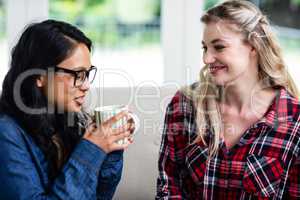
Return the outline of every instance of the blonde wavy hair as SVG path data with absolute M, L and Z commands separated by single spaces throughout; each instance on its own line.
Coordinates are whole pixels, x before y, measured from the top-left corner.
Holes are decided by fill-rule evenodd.
M 222 20 L 230 24 L 236 25 L 240 33 L 244 34 L 244 40 L 254 47 L 256 49 L 258 57 L 258 66 L 259 80 L 267 87 L 278 87 L 278 86 L 286 88 L 290 94 L 296 97 L 299 95 L 298 90 L 287 69 L 284 63 L 279 45 L 272 31 L 268 20 L 254 4 L 244 0 L 230 0 L 217 5 L 209 10 L 201 17 L 201 21 L 205 24 L 213 22 L 216 23 Z M 204 66 L 200 72 L 200 80 L 197 87 L 193 89 L 184 88 L 185 93 L 190 97 L 192 97 L 196 105 L 197 111 L 196 119 L 198 127 L 198 136 L 194 142 L 202 141 L 208 148 L 209 158 L 212 158 L 218 152 L 219 148 L 220 137 L 222 130 L 222 124 L 220 110 L 218 104 L 223 92 L 221 87 L 214 84 L 208 72 L 208 66 Z

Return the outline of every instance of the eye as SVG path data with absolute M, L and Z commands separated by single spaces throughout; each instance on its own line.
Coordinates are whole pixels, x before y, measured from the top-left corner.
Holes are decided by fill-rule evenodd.
M 85 71 L 81 71 L 77 73 L 77 79 L 83 81 L 85 78 Z
M 202 46 L 203 51 L 206 52 L 207 51 L 207 47 L 206 46 Z
M 221 51 L 226 47 L 222 45 L 216 45 L 214 46 L 215 50 L 220 51 Z

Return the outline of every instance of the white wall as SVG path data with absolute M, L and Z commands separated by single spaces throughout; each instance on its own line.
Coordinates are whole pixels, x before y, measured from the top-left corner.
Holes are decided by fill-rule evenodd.
M 40 20 L 48 18 L 48 0 L 6 0 L 7 18 L 7 30 L 8 42 L 9 50 L 11 49 L 17 40 L 19 36 L 19 35 L 27 24 L 36 21 L 40 21 Z
M 164 82 L 175 82 L 181 85 L 189 84 L 198 79 L 198 75 L 201 65 L 201 49 L 202 29 L 202 25 L 200 21 L 200 18 L 203 11 L 204 1 L 186 0 L 164 0 L 162 3 L 162 38 L 164 58 Z

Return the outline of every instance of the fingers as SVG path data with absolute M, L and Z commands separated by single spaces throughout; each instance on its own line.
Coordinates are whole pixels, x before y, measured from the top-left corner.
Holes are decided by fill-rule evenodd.
M 112 140 L 115 142 L 120 141 L 118 140 L 122 140 L 129 137 L 131 135 L 130 131 L 126 131 L 118 134 L 112 135 L 111 136 Z
M 122 144 L 114 143 L 112 146 L 113 151 L 118 150 L 123 150 L 127 149 L 130 144 L 131 143 L 126 143 Z
M 117 128 L 113 128 L 106 126 L 101 125 L 99 128 L 96 124 L 92 124 L 87 128 L 87 132 L 90 134 L 95 134 L 100 136 L 101 135 L 108 137 L 110 137 L 112 135 L 118 135 L 125 132 L 126 132 L 130 131 L 128 132 L 132 133 L 132 125 L 128 123 L 124 125 Z
M 97 130 L 97 126 L 95 122 L 90 123 L 87 127 L 87 131 L 88 130 L 91 132 L 95 131 L 96 128 Z
M 132 133 L 135 127 L 134 121 L 130 116 L 127 111 L 122 111 L 104 122 L 100 125 L 97 126 L 95 123 L 91 124 L 87 127 L 87 131 L 92 138 L 98 143 L 100 147 L 105 149 L 106 152 L 109 152 L 117 150 L 123 150 L 127 148 L 134 141 L 131 137 L 131 133 Z M 118 127 L 116 128 L 112 128 L 116 126 Z M 123 142 L 118 142 L 121 141 Z
M 125 117 L 128 118 L 128 111 L 123 111 L 119 113 L 109 119 L 104 122 L 103 121 L 103 126 L 109 126 L 111 127 L 112 125 L 120 120 Z
M 113 129 L 112 130 L 111 134 L 113 135 L 117 135 L 124 132 L 132 130 L 131 129 L 131 125 L 127 123 L 127 124 L 124 125 L 120 127 Z
M 122 143 L 118 142 L 124 140 L 124 139 L 129 137 L 130 133 L 129 131 L 126 132 L 124 132 L 118 135 L 112 135 L 110 139 L 111 143 L 110 142 L 110 147 L 111 151 L 120 150 L 124 150 L 128 148 L 128 146 L 133 142 L 120 142 Z
M 85 136 L 88 135 L 92 134 L 93 133 L 97 130 L 97 126 L 96 123 L 92 123 L 88 124 L 88 125 L 84 134 Z
M 135 124 L 134 121 L 130 119 L 129 121 L 128 119 L 129 129 L 132 134 L 134 132 L 136 127 L 135 128 Z
M 132 144 L 134 141 L 132 137 L 129 137 L 128 140 L 129 144 Z
M 127 132 L 122 135 L 123 134 L 121 134 L 117 136 L 116 135 L 114 139 L 116 140 L 112 146 L 115 150 L 127 149 L 129 146 L 130 145 L 133 143 L 133 139 L 134 138 L 130 137 L 130 132 Z M 126 137 L 126 141 L 121 143 L 120 143 L 117 141 L 123 140 L 125 139 Z

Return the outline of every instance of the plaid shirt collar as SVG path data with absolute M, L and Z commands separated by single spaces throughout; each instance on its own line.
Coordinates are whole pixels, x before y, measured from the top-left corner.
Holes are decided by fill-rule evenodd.
M 285 124 L 293 121 L 293 116 L 291 116 L 288 112 L 288 103 L 292 98 L 293 100 L 291 101 L 298 101 L 299 100 L 291 96 L 285 88 L 281 87 L 276 91 L 276 95 L 274 99 L 272 101 L 270 105 L 262 118 L 251 126 L 249 129 L 256 128 L 261 125 L 267 126 L 271 131 L 271 129 L 276 130 L 279 126 L 281 124 Z M 209 132 L 211 133 L 207 135 L 207 141 L 211 140 L 213 137 L 213 133 Z M 223 140 L 221 140 L 219 145 L 225 145 Z M 199 140 L 198 144 L 202 144 L 201 140 L 200 142 Z M 297 102 L 293 103 L 297 104 Z
M 288 93 L 286 89 L 282 88 L 280 88 L 277 92 L 276 96 L 269 107 L 267 111 L 260 121 L 257 124 L 263 123 L 272 128 L 274 128 L 278 127 L 278 125 L 282 123 L 286 123 L 292 121 L 292 116 L 289 115 L 288 110 L 288 105 L 287 101 L 288 99 L 292 99 L 290 94 Z

